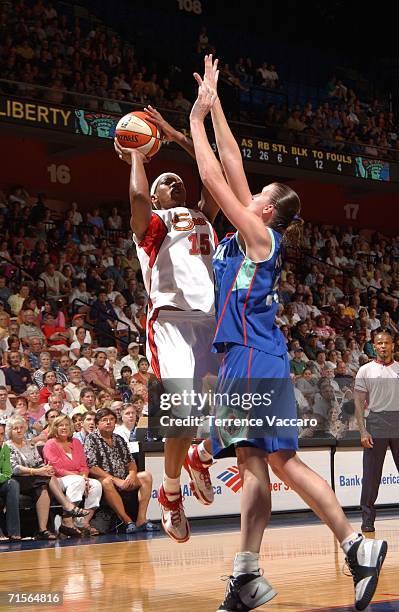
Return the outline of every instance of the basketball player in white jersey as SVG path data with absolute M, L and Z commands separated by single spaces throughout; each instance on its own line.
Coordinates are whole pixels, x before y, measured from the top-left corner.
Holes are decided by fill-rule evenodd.
M 186 204 L 186 190 L 182 179 L 174 173 L 163 173 L 149 186 L 144 166 L 146 157 L 137 150 L 122 148 L 115 139 L 115 150 L 120 158 L 131 165 L 130 182 L 131 226 L 149 300 L 147 320 L 147 354 L 154 374 L 167 385 L 174 379 L 197 382 L 209 372 L 216 373 L 215 357 L 210 353 L 215 329 L 212 259 L 216 239 L 212 224 L 219 208 L 204 189 L 200 201 L 194 207 Z M 211 445 L 208 440 L 190 448 L 193 434 L 189 437 L 167 438 L 165 442 L 165 461 L 163 482 L 158 493 L 158 500 L 161 506 L 162 524 L 167 534 L 177 542 L 186 542 L 190 536 L 190 528 L 184 513 L 180 484 L 180 476 L 183 463 L 190 476 L 192 490 L 200 502 L 207 505 L 213 502 L 213 491 L 208 469 L 212 462 Z M 195 159 L 192 141 L 169 125 L 155 109 L 148 107 L 147 111 L 166 139 L 175 141 Z M 191 407 L 182 407 L 178 416 L 190 415 Z

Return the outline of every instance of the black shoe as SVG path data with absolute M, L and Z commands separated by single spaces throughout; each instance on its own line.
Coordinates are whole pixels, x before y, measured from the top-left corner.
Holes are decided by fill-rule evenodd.
M 353 578 L 355 589 L 355 606 L 356 610 L 364 610 L 369 604 L 376 590 L 378 583 L 379 574 L 387 552 L 387 542 L 382 540 L 367 539 L 360 536 L 352 545 L 347 554 L 346 561 Z
M 45 531 L 40 531 L 36 533 L 35 538 L 37 540 L 46 540 L 53 541 L 57 539 L 57 535 L 52 533 L 48 530 L 43 530 Z
M 227 578 L 228 582 L 226 589 L 225 598 L 223 602 L 218 609 L 218 612 L 247 612 L 260 606 L 267 602 L 277 595 L 277 593 L 262 575 L 259 571 L 258 572 L 242 574 L 237 577 L 231 576 Z
M 59 528 L 59 533 L 72 538 L 78 538 L 82 537 L 82 534 L 80 530 L 75 527 L 71 527 L 61 524 Z
M 375 531 L 375 529 L 374 524 L 370 523 L 363 523 L 361 527 L 362 534 L 363 533 L 374 533 Z

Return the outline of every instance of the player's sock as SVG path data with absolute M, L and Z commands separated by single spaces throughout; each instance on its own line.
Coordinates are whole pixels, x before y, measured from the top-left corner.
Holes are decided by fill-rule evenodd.
M 258 572 L 259 568 L 259 554 L 245 551 L 246 552 L 242 552 L 236 553 L 234 561 L 233 572 L 233 576 L 236 577 L 242 574 L 253 573 Z
M 340 545 L 342 549 L 346 556 L 351 547 L 355 541 L 362 537 L 362 536 L 355 532 L 354 532 L 348 536 L 342 541 Z
M 170 502 L 175 501 L 179 498 L 180 494 L 180 477 L 176 478 L 169 478 L 164 472 L 163 479 L 163 486 L 166 497 Z
M 209 453 L 205 447 L 205 444 L 203 440 L 197 447 L 198 453 L 200 460 L 203 464 L 208 464 L 213 460 L 213 456 Z

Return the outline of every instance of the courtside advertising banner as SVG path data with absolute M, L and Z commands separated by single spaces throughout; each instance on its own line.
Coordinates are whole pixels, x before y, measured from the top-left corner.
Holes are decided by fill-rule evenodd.
M 358 449 L 337 449 L 335 456 L 335 489 L 337 497 L 341 505 L 345 507 L 354 506 L 359 506 L 361 493 L 363 468 L 363 451 Z M 392 457 L 391 451 L 389 449 L 386 455 L 376 504 L 397 504 L 399 499 L 399 474 Z
M 185 512 L 188 517 L 215 517 L 225 515 L 238 515 L 240 511 L 241 489 L 241 480 L 238 472 L 236 460 L 232 458 L 225 458 L 216 461 L 210 470 L 215 496 L 213 504 L 209 506 L 205 506 L 198 502 L 190 490 L 187 472 L 183 468 L 181 481 Z M 289 488 L 277 478 L 270 470 L 272 499 L 272 511 L 284 511 L 306 509 L 307 505 Z M 148 511 L 149 520 L 160 520 L 160 511 L 157 499 L 157 490 L 162 481 L 164 462 L 164 455 L 147 455 L 146 456 L 146 469 L 153 474 L 153 489 Z M 330 484 L 330 449 L 309 450 L 303 450 L 298 453 L 302 460 L 313 469 Z

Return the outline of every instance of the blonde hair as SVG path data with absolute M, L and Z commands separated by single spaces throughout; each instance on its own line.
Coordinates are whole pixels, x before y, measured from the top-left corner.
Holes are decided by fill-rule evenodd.
M 33 384 L 29 384 L 26 389 L 25 396 L 28 395 L 33 392 L 40 392 L 40 390 L 38 386 Z
M 59 425 L 65 421 L 67 421 L 69 427 L 69 431 L 68 440 L 72 440 L 74 429 L 73 424 L 70 418 L 66 414 L 61 414 L 55 418 L 49 426 L 48 439 L 54 438 L 58 438 L 57 432 Z
M 18 416 L 11 416 L 11 417 L 7 419 L 6 426 L 6 437 L 12 440 L 12 429 L 13 429 L 15 425 L 23 425 L 25 428 L 25 432 L 28 428 L 28 425 L 25 419 L 21 416 L 16 415 Z
M 113 400 L 111 399 L 106 399 L 106 396 L 110 396 L 111 395 L 107 392 L 109 391 L 101 390 L 103 391 L 100 391 L 97 397 L 95 403 L 96 407 L 96 411 L 102 408 L 110 408 Z

